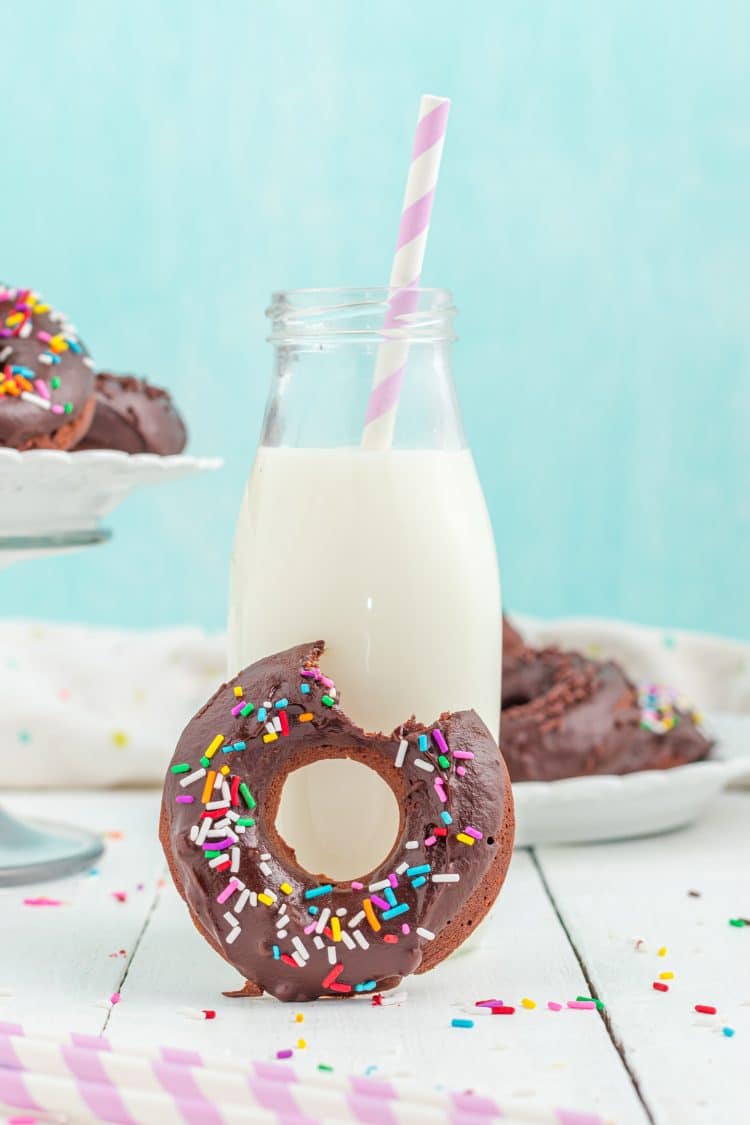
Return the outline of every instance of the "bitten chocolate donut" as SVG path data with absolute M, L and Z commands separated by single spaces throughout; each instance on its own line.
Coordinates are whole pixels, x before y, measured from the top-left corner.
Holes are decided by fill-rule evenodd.
M 0 445 L 22 450 L 48 448 L 64 450 L 72 448 L 88 430 L 94 410 L 94 385 L 93 364 L 73 327 L 62 314 L 52 309 L 35 291 L 0 285 Z
M 514 830 L 513 804 L 507 773 L 493 737 L 473 710 L 444 715 L 428 727 L 411 720 L 391 735 L 365 733 L 341 710 L 334 683 L 318 668 L 324 642 L 298 646 L 255 663 L 218 691 L 188 724 L 179 741 L 165 782 L 159 835 L 176 885 L 197 927 L 211 945 L 247 979 L 244 996 L 267 992 L 284 1001 L 304 1001 L 322 997 L 348 997 L 396 986 L 406 975 L 430 970 L 461 944 L 485 915 L 501 888 L 511 856 Z M 350 882 L 338 882 L 302 868 L 274 825 L 284 781 L 293 770 L 325 758 L 350 758 L 372 768 L 392 789 L 401 811 L 397 843 L 377 868 Z
M 79 450 L 102 449 L 120 450 L 130 454 L 151 453 L 161 455 L 178 454 L 184 449 L 187 438 L 186 428 L 167 391 L 132 375 L 119 376 L 108 372 L 99 372 L 95 381 L 96 407 L 90 428 L 78 446 Z
M 592 661 L 578 653 L 549 648 L 538 650 L 515 646 L 503 663 L 502 747 L 512 781 L 549 781 L 590 774 L 623 774 L 640 770 L 665 769 L 705 758 L 712 745 L 698 727 L 699 717 L 670 690 L 652 684 L 637 690 L 617 663 Z

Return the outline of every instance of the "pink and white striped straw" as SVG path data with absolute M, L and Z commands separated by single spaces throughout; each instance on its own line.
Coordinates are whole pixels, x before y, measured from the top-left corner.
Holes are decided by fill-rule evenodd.
M 386 331 L 403 325 L 401 318 L 417 309 L 418 293 L 434 198 L 439 172 L 450 105 L 450 99 L 423 94 L 420 103 L 419 114 L 389 285 L 392 291 L 384 327 Z M 379 348 L 361 444 L 365 449 L 386 449 L 391 447 L 404 371 L 408 355 L 408 344 L 401 340 L 383 341 Z
M 503 1125 L 609 1125 L 600 1116 L 506 1100 L 501 1106 L 491 1096 L 432 1088 L 403 1080 L 302 1071 L 283 1063 L 245 1060 L 227 1056 L 207 1057 L 196 1051 L 172 1047 L 117 1047 L 104 1037 L 75 1034 L 37 1038 L 25 1036 L 22 1025 L 0 1022 L 0 1116 L 4 1106 L 31 1112 L 36 1119 L 73 1121 L 78 1125 L 106 1121 L 118 1125 L 251 1125 L 284 1121 L 327 1122 L 389 1122 L 393 1125 L 453 1125 L 460 1120 L 486 1125 L 502 1120 Z

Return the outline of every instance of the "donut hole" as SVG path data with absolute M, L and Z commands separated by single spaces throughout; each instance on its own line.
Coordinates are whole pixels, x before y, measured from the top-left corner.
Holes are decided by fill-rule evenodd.
M 389 784 L 373 769 L 349 758 L 337 757 L 317 760 L 292 770 L 284 781 L 275 820 L 276 829 L 286 846 L 296 853 L 296 863 L 314 876 L 325 875 L 333 882 L 346 882 L 363 876 L 379 867 L 393 850 L 400 830 L 401 816 L 396 797 Z

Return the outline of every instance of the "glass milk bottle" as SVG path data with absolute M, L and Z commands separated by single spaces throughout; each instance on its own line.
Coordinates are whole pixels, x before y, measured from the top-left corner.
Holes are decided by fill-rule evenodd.
M 484 497 L 464 434 L 450 365 L 454 310 L 448 291 L 423 289 L 400 327 L 409 347 L 391 448 L 373 451 L 362 447 L 361 438 L 389 296 L 388 289 L 332 290 L 291 291 L 275 294 L 269 314 L 276 358 L 262 435 L 239 514 L 232 560 L 229 630 L 229 675 L 266 655 L 306 641 L 326 640 L 322 669 L 335 680 L 345 712 L 367 730 L 392 731 L 412 715 L 428 724 L 446 710 L 475 709 L 496 737 L 499 730 L 501 662 L 501 599 L 495 547 Z M 390 850 L 399 822 L 394 800 L 384 784 L 375 792 L 370 771 L 335 759 L 293 773 L 286 783 L 277 825 L 305 867 L 339 878 L 353 878 L 374 866 Z

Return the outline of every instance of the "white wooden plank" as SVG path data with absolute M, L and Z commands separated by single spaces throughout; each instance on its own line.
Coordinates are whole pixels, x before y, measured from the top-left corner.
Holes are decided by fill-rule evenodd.
M 245 1059 L 274 1059 L 277 1049 L 293 1048 L 301 1035 L 309 1045 L 294 1055 L 308 1066 L 326 1062 L 342 1072 L 360 1073 L 377 1066 L 379 1075 L 404 1076 L 463 1089 L 473 1087 L 502 1099 L 515 1098 L 603 1113 L 619 1122 L 638 1123 L 646 1120 L 629 1079 L 598 1015 L 587 1011 L 547 1011 L 546 999 L 566 1000 L 579 994 L 586 985 L 528 853 L 516 853 L 507 884 L 477 952 L 456 956 L 427 976 L 410 978 L 403 987 L 408 995 L 403 1005 L 374 1008 L 368 1001 L 322 1002 L 300 1006 L 283 1005 L 272 999 L 226 999 L 220 991 L 238 987 L 241 982 L 194 930 L 185 907 L 170 884 L 161 895 L 122 991 L 122 1002 L 113 1010 L 107 1034 L 116 1042 L 174 1044 L 210 1053 L 231 1051 Z M 536 1000 L 540 1007 L 530 1012 L 519 1007 L 515 1016 L 477 1016 L 472 1002 L 490 995 L 517 1006 L 525 995 Z M 185 1009 L 215 1009 L 217 1019 L 195 1021 L 180 1012 Z M 474 1029 L 452 1029 L 452 1017 L 475 1017 Z M 304 1023 L 295 1023 L 296 1012 L 303 1012 Z
M 107 1017 L 106 1004 L 118 986 L 152 904 L 163 865 L 155 840 L 156 796 L 128 794 L 33 794 L 33 798 L 17 795 L 3 797 L 5 808 L 15 816 L 65 821 L 109 834 L 105 853 L 94 869 L 96 874 L 87 873 L 52 882 L 0 889 L 0 934 L 2 938 L 2 958 L 0 962 L 0 1020 L 18 1022 L 34 1033 L 73 1030 L 89 1033 L 99 1033 Z M 24 898 L 48 897 L 63 902 L 61 906 L 28 906 Z M 126 900 L 120 903 L 113 893 L 125 892 Z
M 695 1123 L 718 1125 L 742 1119 L 747 1095 L 748 1043 L 750 1039 L 750 929 L 729 926 L 730 917 L 750 916 L 750 794 L 736 792 L 723 795 L 706 818 L 690 829 L 662 837 L 583 848 L 544 848 L 538 858 L 562 917 L 601 998 L 607 1003 L 613 1029 L 658 1124 Z M 676 974 L 664 995 L 651 988 L 661 971 Z M 692 1009 L 697 1002 L 716 1005 L 719 1015 L 714 1019 L 697 1016 Z M 633 937 L 645 938 L 647 952 L 634 951 Z M 726 1038 L 721 1030 L 725 1025 L 735 1030 L 734 1038 Z M 667 949 L 666 956 L 657 956 L 660 946 Z M 701 898 L 689 896 L 691 890 L 700 892 Z

